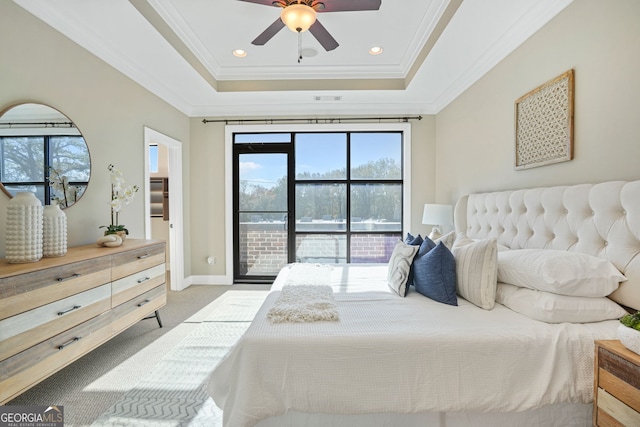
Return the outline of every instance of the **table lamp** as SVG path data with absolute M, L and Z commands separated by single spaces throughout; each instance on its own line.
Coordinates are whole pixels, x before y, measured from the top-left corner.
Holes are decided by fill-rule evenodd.
M 432 240 L 439 238 L 442 234 L 441 226 L 446 225 L 452 225 L 453 209 L 451 205 L 435 204 L 425 204 L 424 207 L 422 220 L 422 224 L 426 224 L 434 226 L 428 237 Z

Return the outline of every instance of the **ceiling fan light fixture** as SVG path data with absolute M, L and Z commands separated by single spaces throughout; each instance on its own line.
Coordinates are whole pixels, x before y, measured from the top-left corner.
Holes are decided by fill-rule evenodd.
M 302 32 L 307 31 L 316 20 L 316 11 L 311 7 L 304 4 L 296 3 L 283 8 L 281 15 L 281 19 L 290 30 L 294 32 Z

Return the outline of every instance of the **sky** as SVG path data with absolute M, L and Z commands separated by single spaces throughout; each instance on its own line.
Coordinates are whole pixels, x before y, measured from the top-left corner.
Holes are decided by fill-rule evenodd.
M 346 168 L 346 133 L 296 133 L 296 172 L 322 173 L 333 170 Z M 351 159 L 353 168 L 385 157 L 395 158 L 399 165 L 401 161 L 401 133 L 351 133 Z M 253 184 L 268 187 L 274 186 L 280 178 L 286 175 L 286 154 L 271 154 L 242 154 L 240 160 L 240 178 Z M 237 135 L 235 140 L 240 142 L 258 141 L 256 137 L 260 137 L 259 142 L 280 142 L 289 140 L 289 134 L 257 134 L 255 135 Z

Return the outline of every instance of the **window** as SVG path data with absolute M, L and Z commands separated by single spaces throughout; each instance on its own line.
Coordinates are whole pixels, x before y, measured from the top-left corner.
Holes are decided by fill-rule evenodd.
M 402 130 L 394 131 L 361 131 L 235 132 L 231 134 L 234 174 L 233 204 L 234 254 L 234 280 L 240 280 L 254 277 L 266 280 L 277 273 L 286 262 L 362 263 L 388 262 L 395 243 L 402 238 L 406 188 L 403 165 L 405 134 Z
M 402 132 L 339 132 L 335 133 L 295 133 L 295 206 L 296 262 L 343 262 L 360 263 L 388 261 L 396 241 L 402 237 Z
M 149 172 L 152 173 L 158 173 L 159 169 L 158 150 L 158 145 L 156 144 L 152 144 L 154 145 L 149 145 Z
M 35 136 L 6 136 L 0 137 L 0 179 L 6 191 L 13 195 L 21 191 L 31 191 L 40 199 L 43 204 L 50 204 L 52 200 L 61 201 L 65 198 L 63 194 L 49 185 L 51 176 L 58 171 L 67 178 L 69 186 L 73 186 L 78 192 L 73 196 L 78 199 L 85 190 L 89 179 L 90 163 L 89 154 L 83 137 L 74 135 L 39 135 Z

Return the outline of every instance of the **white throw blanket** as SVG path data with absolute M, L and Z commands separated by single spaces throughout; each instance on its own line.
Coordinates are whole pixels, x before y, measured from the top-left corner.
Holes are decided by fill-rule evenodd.
M 337 321 L 339 318 L 335 301 L 333 297 L 333 291 L 331 287 L 326 285 L 285 285 L 282 289 L 281 294 L 269 311 L 267 316 L 273 323 L 294 322 Z

